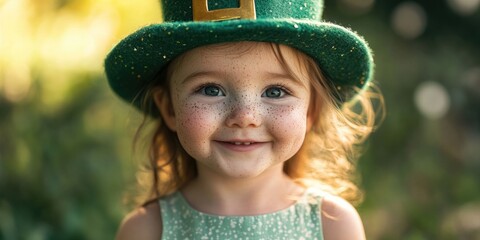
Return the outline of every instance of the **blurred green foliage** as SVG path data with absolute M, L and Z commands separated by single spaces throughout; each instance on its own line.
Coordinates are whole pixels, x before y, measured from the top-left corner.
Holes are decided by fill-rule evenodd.
M 376 79 L 385 96 L 387 108 L 387 116 L 381 128 L 371 137 L 366 146 L 366 151 L 358 165 L 366 198 L 360 209 L 370 239 L 480 239 L 480 57 L 480 36 L 475 29 L 480 29 L 480 14 L 478 9 L 471 15 L 466 16 L 456 13 L 447 5 L 447 1 L 417 1 L 416 5 L 424 9 L 426 17 L 426 26 L 424 32 L 414 39 L 403 38 L 392 26 L 396 9 L 404 3 L 410 4 L 414 1 L 376 1 L 375 6 L 368 14 L 357 15 L 340 3 L 327 0 L 327 6 L 338 6 L 334 11 L 326 11 L 326 18 L 351 27 L 366 37 L 374 51 L 377 65 L 376 72 Z M 448 111 L 438 119 L 430 117 L 418 108 L 417 96 L 420 86 L 424 83 L 433 81 L 443 87 L 446 91 L 449 102 Z M 435 108 L 434 100 L 430 107 Z
M 10 41 L 0 32 L 2 56 L 0 64 L 0 239 L 112 239 L 123 216 L 129 209 L 124 200 L 134 185 L 137 166 L 131 147 L 132 137 L 140 116 L 111 93 L 102 72 L 102 59 L 112 45 L 126 34 L 140 26 L 156 20 L 158 12 L 138 14 L 127 1 L 48 1 L 48 6 L 36 2 L 0 0 L 0 21 L 2 29 L 16 21 L 6 22 L 10 6 L 20 2 L 33 7 L 24 13 L 17 9 L 19 15 L 28 17 L 24 24 L 19 23 L 10 34 Z M 478 8 L 471 13 L 455 11 L 451 4 L 456 1 L 374 1 L 326 0 L 325 19 L 353 28 L 367 39 L 375 52 L 376 67 L 376 79 L 386 98 L 387 116 L 383 124 L 365 145 L 365 152 L 358 165 L 366 200 L 359 208 L 369 239 L 480 239 L 480 58 L 480 12 Z M 425 27 L 419 35 L 412 38 L 403 36 L 395 29 L 393 16 L 403 3 L 416 3 L 424 12 Z M 449 105 L 447 111 L 439 117 L 431 117 L 419 108 L 417 95 L 421 97 L 420 86 L 426 82 L 435 82 L 446 91 Z M 93 31 L 95 51 L 85 53 L 89 45 L 73 41 L 68 32 L 41 32 L 54 29 L 60 23 L 75 27 L 80 35 L 85 27 Z M 65 43 L 64 50 L 77 49 L 74 55 L 47 48 Z M 107 8 L 109 13 L 92 24 L 80 25 L 78 21 L 90 22 L 93 17 L 101 15 Z M 150 8 L 150 4 L 138 4 L 134 9 Z M 28 40 L 28 33 L 35 33 L 33 40 Z M 109 36 L 103 35 L 101 29 L 108 29 Z M 41 44 L 55 38 L 52 44 Z M 94 26 L 101 25 L 100 34 Z M 154 6 L 157 1 L 145 1 Z M 25 43 L 19 47 L 14 41 Z
M 130 145 L 125 127 L 127 123 L 125 110 L 122 114 L 120 108 L 107 99 L 114 99 L 113 95 L 107 93 L 103 76 L 86 74 L 77 76 L 83 80 L 67 89 L 69 97 L 62 102 L 62 107 L 53 113 L 46 112 L 41 109 L 40 99 L 35 93 L 35 89 L 42 87 L 42 81 L 36 82 L 29 99 L 17 104 L 11 104 L 3 98 L 0 104 L 2 111 L 0 122 L 2 137 L 0 141 L 0 238 L 5 239 L 111 239 L 125 210 L 122 205 L 123 191 L 127 190 L 128 180 L 132 181 L 132 171 L 126 172 L 127 168 L 135 169 L 129 157 Z

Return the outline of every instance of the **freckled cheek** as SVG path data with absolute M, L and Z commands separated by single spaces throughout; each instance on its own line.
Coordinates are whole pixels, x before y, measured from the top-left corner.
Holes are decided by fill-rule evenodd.
M 301 106 L 288 106 L 280 108 L 270 110 L 270 129 L 275 135 L 278 140 L 292 143 L 294 145 L 298 145 L 302 143 L 305 135 L 307 122 L 307 111 L 305 107 Z
M 188 104 L 188 103 L 176 109 L 177 133 L 181 143 L 188 152 L 201 150 L 203 149 L 193 149 L 206 143 L 211 137 L 218 127 L 220 123 L 220 117 L 218 111 L 215 107 L 198 104 Z

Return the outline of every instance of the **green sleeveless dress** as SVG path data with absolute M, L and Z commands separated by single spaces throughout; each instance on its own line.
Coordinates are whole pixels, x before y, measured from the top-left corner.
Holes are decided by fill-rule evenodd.
M 203 213 L 192 208 L 180 192 L 176 192 L 159 200 L 161 212 L 163 228 L 162 233 L 162 239 L 202 240 L 211 239 L 225 240 L 226 239 L 249 239 L 253 240 L 268 239 L 312 239 L 323 240 L 321 217 L 321 196 L 312 196 L 307 193 L 304 197 L 288 208 L 272 213 L 250 216 L 220 216 Z

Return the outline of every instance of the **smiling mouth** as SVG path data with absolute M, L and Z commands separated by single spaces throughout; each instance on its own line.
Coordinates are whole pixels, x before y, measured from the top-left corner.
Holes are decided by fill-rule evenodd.
M 223 143 L 228 144 L 239 146 L 246 146 L 258 144 L 265 143 L 262 141 L 256 141 L 251 139 L 239 140 L 233 139 L 235 140 L 231 140 L 219 141 Z
M 228 142 L 228 143 L 236 145 L 246 145 L 246 146 L 256 143 L 254 142 Z
M 261 142 L 249 141 L 238 141 L 232 140 L 234 141 L 217 141 L 217 143 L 218 143 L 224 147 L 231 150 L 243 152 L 246 151 L 250 151 L 258 148 L 262 146 L 264 146 L 265 142 Z

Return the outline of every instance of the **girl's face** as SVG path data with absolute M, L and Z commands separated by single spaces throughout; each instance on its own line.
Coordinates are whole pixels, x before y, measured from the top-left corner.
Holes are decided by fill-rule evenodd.
M 173 69 L 170 80 L 170 88 L 171 106 L 156 94 L 156 101 L 165 122 L 170 129 L 176 132 L 181 144 L 188 154 L 196 160 L 199 175 L 216 174 L 225 177 L 255 177 L 270 171 L 281 171 L 284 162 L 296 154 L 302 145 L 311 120 L 307 114 L 310 100 L 310 84 L 293 79 L 287 72 L 277 58 L 270 44 L 264 43 L 241 42 L 235 43 L 214 45 L 197 48 L 188 52 L 173 63 Z M 294 50 L 285 46 L 280 46 L 287 63 L 296 74 L 301 72 Z

